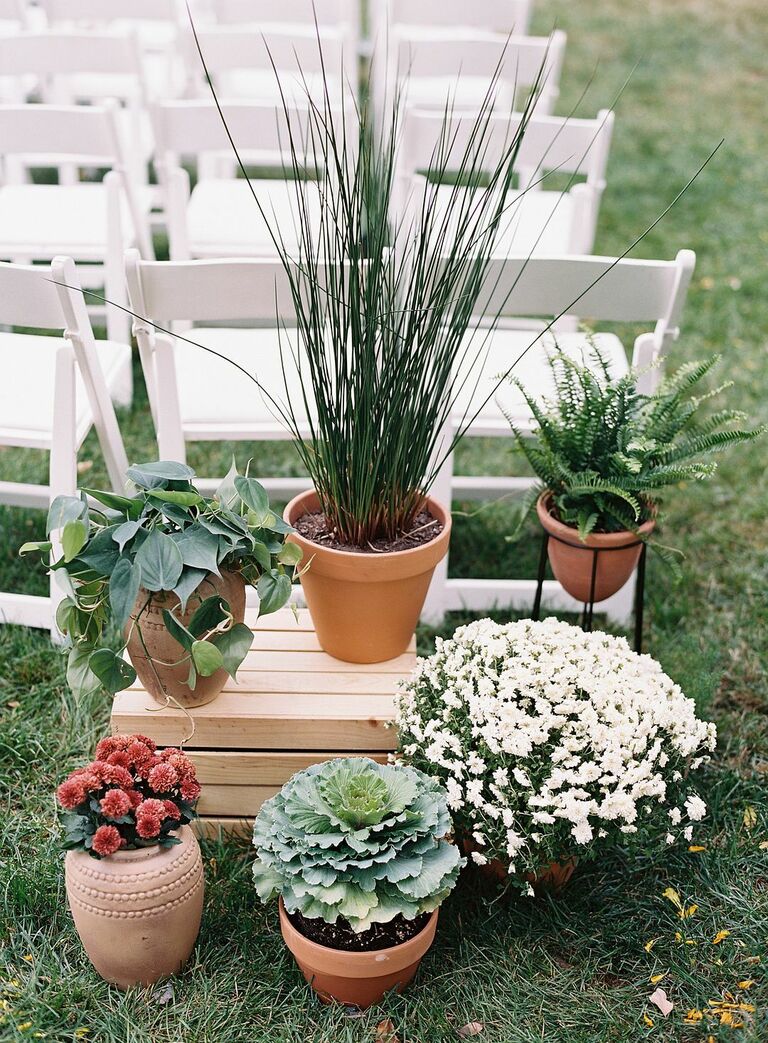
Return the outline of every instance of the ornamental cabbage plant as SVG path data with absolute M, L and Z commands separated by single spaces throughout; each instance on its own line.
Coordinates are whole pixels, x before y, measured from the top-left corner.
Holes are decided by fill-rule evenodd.
M 525 874 L 535 874 L 551 862 L 594 857 L 608 840 L 635 838 L 645 843 L 673 843 L 679 835 L 690 841 L 694 822 L 704 817 L 707 807 L 695 790 L 692 776 L 716 745 L 715 725 L 698 719 L 693 703 L 650 656 L 634 653 L 624 639 L 597 632 L 588 633 L 554 619 L 538 622 L 526 620 L 503 625 L 484 619 L 459 628 L 450 640 L 437 639 L 436 654 L 419 661 L 412 678 L 400 687 L 397 718 L 402 752 L 409 763 L 443 780 L 458 834 L 475 848 L 470 855 L 477 864 L 500 859 L 524 886 Z
M 314 765 L 294 775 L 277 795 L 263 805 L 254 824 L 253 842 L 258 856 L 253 869 L 256 890 L 263 902 L 281 896 L 287 912 L 334 923 L 341 918 L 357 933 L 401 915 L 406 921 L 437 908 L 454 887 L 463 861 L 457 848 L 448 838 L 452 827 L 443 786 L 414 767 L 379 764 L 367 758 L 341 758 Z

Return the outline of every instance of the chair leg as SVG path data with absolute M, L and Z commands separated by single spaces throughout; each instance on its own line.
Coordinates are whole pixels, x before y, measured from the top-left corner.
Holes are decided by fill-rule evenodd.
M 421 615 L 421 621 L 430 625 L 437 626 L 442 623 L 446 609 L 446 586 L 449 557 L 447 553 L 445 558 L 436 566 Z M 452 502 L 453 466 L 453 456 L 452 452 L 444 462 L 429 494 L 450 511 Z M 452 432 L 446 431 L 442 444 L 449 444 Z
M 49 469 L 50 502 L 58 495 L 75 495 L 77 490 L 76 400 L 75 357 L 71 344 L 65 343 L 58 349 L 56 358 L 54 411 Z M 56 644 L 62 641 L 55 620 L 56 610 L 64 595 L 55 580 L 55 575 L 50 575 L 50 616 L 51 638 Z M 59 558 L 61 551 L 59 530 L 51 534 L 52 547 L 51 559 Z

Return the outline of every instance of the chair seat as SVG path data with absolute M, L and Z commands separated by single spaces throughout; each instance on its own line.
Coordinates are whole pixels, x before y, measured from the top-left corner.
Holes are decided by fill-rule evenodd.
M 108 226 L 107 205 L 107 191 L 102 183 L 84 183 L 70 186 L 54 185 L 10 185 L 0 188 L 0 254 L 11 257 L 17 249 L 19 254 L 41 259 L 66 254 L 78 260 L 102 259 L 106 250 Z M 131 229 L 132 223 L 126 200 L 121 198 L 123 229 Z
M 187 210 L 187 223 L 190 251 L 193 256 L 275 256 L 275 247 L 266 223 L 246 181 L 242 179 L 206 179 L 198 183 L 192 191 Z M 296 183 L 277 180 L 251 180 L 251 184 L 273 230 L 279 233 L 287 249 L 295 248 L 298 242 L 298 208 Z M 305 182 L 306 208 L 311 220 L 319 225 L 320 199 L 317 183 Z
M 207 430 L 216 431 L 224 424 L 258 433 L 282 427 L 278 412 L 258 386 L 245 374 L 226 361 L 179 339 L 174 348 L 182 426 L 191 433 Z M 293 360 L 297 342 L 296 329 L 196 327 L 183 335 L 216 351 L 242 366 L 281 404 L 285 404 L 286 392 L 281 363 L 282 350 L 290 398 L 300 418 L 307 419 L 302 397 L 302 383 Z M 310 395 L 308 377 L 304 389 Z
M 0 336 L 0 430 L 5 444 L 44 444 L 50 441 L 52 431 L 56 354 L 62 343 L 60 337 L 2 332 Z M 124 378 L 125 369 L 131 365 L 131 345 L 98 339 L 95 343 L 99 363 L 108 389 L 114 394 Z M 77 436 L 81 442 L 91 425 L 92 416 L 85 388 L 78 370 L 76 380 Z
M 513 418 L 520 429 L 530 429 L 532 417 L 521 392 L 507 380 L 494 392 L 500 376 L 506 372 L 537 335 L 535 330 L 519 330 L 499 328 L 493 331 L 477 330 L 467 334 L 462 348 L 468 352 L 458 369 L 459 379 L 471 372 L 470 378 L 458 392 L 452 415 L 456 424 L 480 410 L 471 430 L 473 434 L 509 434 L 509 426 L 504 413 Z M 514 368 L 512 373 L 537 400 L 545 399 L 554 392 L 551 371 L 546 359 L 556 344 L 570 357 L 589 362 L 589 340 L 583 332 L 549 332 L 542 334 Z M 591 338 L 607 360 L 612 376 L 626 375 L 629 367 L 624 346 L 618 337 L 610 333 L 596 333 Z
M 403 83 L 403 93 L 405 104 L 409 107 L 443 112 L 447 107 L 454 111 L 470 110 L 479 111 L 482 106 L 487 105 L 487 97 L 492 84 L 492 79 L 490 73 L 488 77 L 456 76 L 415 77 Z M 494 107 L 508 112 L 514 107 L 514 89 L 510 84 L 498 83 L 493 86 Z
M 523 193 L 515 192 L 508 193 L 504 212 L 500 220 L 499 229 L 493 251 L 495 256 L 539 254 L 554 255 L 570 253 L 575 217 L 574 199 L 569 193 L 551 192 L 534 189 Z M 435 195 L 437 207 L 444 212 L 455 192 L 454 187 L 441 185 L 437 187 Z

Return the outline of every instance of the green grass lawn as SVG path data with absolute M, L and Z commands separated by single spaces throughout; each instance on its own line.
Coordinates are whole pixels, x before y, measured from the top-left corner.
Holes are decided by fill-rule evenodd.
M 669 496 L 665 537 L 687 553 L 678 586 L 654 559 L 649 566 L 646 647 L 719 726 L 719 750 L 703 781 L 711 813 L 698 838 L 705 851 L 661 850 L 627 862 L 618 851 L 579 871 L 560 900 L 500 899 L 469 871 L 442 912 L 438 940 L 411 989 L 361 1017 L 317 1004 L 278 937 L 276 910 L 263 910 L 251 886 L 248 845 L 205 845 L 207 901 L 200 940 L 190 965 L 173 983 L 173 996 L 141 991 L 122 994 L 100 982 L 84 956 L 66 909 L 52 789 L 107 730 L 109 708 L 105 697 L 78 706 L 66 690 L 61 661 L 44 634 L 0 627 L 0 785 L 2 789 L 0 896 L 0 1040 L 90 1040 L 96 1043 L 374 1042 L 376 1024 L 390 1018 L 402 1043 L 453 1041 L 464 1024 L 479 1022 L 488 1043 L 636 1043 L 642 1041 L 768 1040 L 765 969 L 768 928 L 768 567 L 766 441 L 725 456 L 714 483 L 677 489 Z M 554 20 L 570 34 L 560 110 L 566 113 L 597 68 L 582 111 L 592 113 L 611 100 L 636 62 L 640 62 L 620 102 L 596 250 L 616 254 L 656 216 L 723 135 L 727 143 L 681 203 L 639 248 L 636 255 L 670 257 L 681 247 L 695 248 L 699 259 L 676 357 L 681 361 L 721 351 L 734 384 L 727 397 L 758 421 L 768 421 L 768 301 L 764 288 L 768 225 L 765 100 L 768 81 L 768 9 L 763 0 L 541 0 L 535 29 L 546 32 Z M 518 547 L 504 543 L 511 507 L 499 504 L 473 517 L 458 517 L 452 556 L 453 574 L 531 575 L 535 553 L 532 539 Z M 0 586 L 43 593 L 46 581 L 14 556 L 16 547 L 41 529 L 39 514 L 3 509 L 0 513 Z M 121 419 L 131 459 L 151 459 L 155 454 L 144 388 L 138 379 L 134 409 Z M 253 456 L 261 473 L 290 474 L 298 464 L 289 446 L 238 445 L 238 459 Z M 487 440 L 463 447 L 458 466 L 505 473 L 508 445 Z M 744 1025 L 735 1028 L 712 1016 L 686 1025 L 686 1015 L 729 993 L 757 1008 L 735 1015 Z M 1 477 L 46 481 L 43 456 L 4 450 L 0 456 Z M 232 446 L 196 446 L 189 460 L 202 473 L 225 473 Z M 81 455 L 88 485 L 105 480 L 103 463 L 91 439 Z M 660 976 L 675 1009 L 666 1020 L 647 1000 Z M 683 922 L 662 893 L 670 885 L 699 909 Z M 420 646 L 427 651 L 433 635 L 424 631 Z M 731 932 L 716 947 L 717 931 Z

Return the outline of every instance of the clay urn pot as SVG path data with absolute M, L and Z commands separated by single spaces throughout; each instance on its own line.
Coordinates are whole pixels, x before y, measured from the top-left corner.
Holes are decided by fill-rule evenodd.
M 391 552 L 357 552 L 326 548 L 294 532 L 286 538 L 299 545 L 303 552 L 302 566 L 309 566 L 301 577 L 301 582 L 320 645 L 331 656 L 347 662 L 372 663 L 393 659 L 406 651 L 419 619 L 435 567 L 447 554 L 451 528 L 451 513 L 435 500 L 427 497 L 426 508 L 442 525 L 442 531 L 431 541 L 410 549 Z M 304 515 L 320 510 L 319 498 L 313 490 L 293 498 L 285 509 L 284 518 L 291 526 Z
M 163 848 L 158 845 L 132 850 L 123 850 L 99 860 L 82 850 L 67 851 L 65 863 L 66 893 L 77 931 L 88 956 L 100 977 L 124 990 L 136 985 L 148 985 L 180 971 L 190 955 L 199 932 L 204 890 L 203 866 L 198 842 L 189 826 L 183 825 L 175 835 L 182 841 L 179 845 Z
M 279 909 L 280 925 L 283 939 L 294 957 L 304 977 L 324 1003 L 335 1001 L 360 1008 L 366 1008 L 378 1002 L 392 989 L 402 992 L 416 974 L 421 960 L 433 942 L 437 924 L 438 910 L 432 912 L 426 924 L 419 933 L 403 943 L 388 948 L 361 952 L 337 950 L 315 943 L 303 935 L 292 925 L 280 898 Z
M 547 551 L 553 574 L 568 594 L 583 604 L 589 603 L 592 584 L 593 566 L 595 570 L 594 603 L 601 602 L 619 591 L 629 579 L 638 563 L 642 549 L 642 537 L 647 538 L 656 526 L 655 518 L 640 525 L 637 533 L 629 531 L 590 534 L 585 541 L 580 540 L 575 528 L 565 525 L 554 515 L 555 508 L 551 493 L 544 491 L 537 502 L 537 515 L 542 526 L 549 535 Z
M 159 702 L 164 705 L 170 700 L 184 707 L 196 707 L 212 701 L 221 691 L 228 677 L 223 667 L 206 678 L 198 674 L 194 690 L 186 685 L 190 667 L 189 660 L 174 666 L 187 654 L 167 630 L 163 617 L 163 609 L 169 609 L 186 626 L 204 598 L 218 594 L 228 603 L 236 623 L 245 621 L 245 584 L 240 574 L 222 570 L 221 577 L 209 572 L 189 599 L 185 612 L 181 613 L 179 599 L 174 593 L 153 592 L 151 603 L 140 615 L 138 625 L 141 629 L 141 637 L 131 621 L 126 628 L 126 635 L 130 634 L 126 646 L 131 661 L 144 688 Z M 133 622 L 151 595 L 144 588 L 140 588 L 132 615 Z

